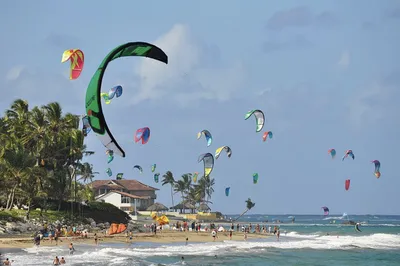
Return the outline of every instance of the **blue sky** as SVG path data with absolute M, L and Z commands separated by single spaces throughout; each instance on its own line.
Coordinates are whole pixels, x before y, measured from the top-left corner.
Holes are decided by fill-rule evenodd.
M 124 95 L 103 108 L 112 133 L 126 151 L 126 158 L 116 157 L 110 166 L 114 173 L 123 172 L 125 177 L 138 180 L 161 189 L 158 193 L 158 201 L 170 206 L 169 188 L 154 183 L 149 165 L 156 163 L 161 174 L 170 169 L 176 177 L 188 172 L 202 172 L 202 164 L 196 162 L 200 153 L 213 152 L 220 146 L 227 145 L 234 151 L 230 160 L 223 153 L 216 163 L 212 176 L 216 181 L 212 208 L 227 214 L 239 213 L 246 207 L 244 202 L 249 196 L 257 204 L 252 213 L 299 214 L 322 214 L 321 206 L 330 206 L 331 213 L 366 214 L 400 214 L 398 189 L 400 185 L 398 157 L 400 126 L 400 53 L 400 4 L 396 1 L 340 1 L 250 1 L 202 1 L 196 4 L 185 1 L 147 1 L 144 9 L 138 0 L 94 5 L 90 2 L 70 1 L 63 7 L 51 1 L 6 1 L 1 2 L 0 23 L 2 59 L 0 65 L 1 109 L 5 110 L 15 98 L 25 98 L 33 106 L 59 101 L 67 112 L 84 115 L 86 87 L 95 70 L 107 53 L 117 45 L 130 41 L 145 41 L 155 43 L 169 55 L 169 64 L 165 66 L 146 59 L 126 58 L 113 62 L 109 67 L 103 81 L 103 91 L 119 83 L 124 87 Z M 80 78 L 74 81 L 68 79 L 69 63 L 61 63 L 62 51 L 78 47 L 85 52 L 85 66 Z M 100 174 L 98 179 L 107 179 L 105 149 L 92 133 L 86 140 L 88 147 L 98 153 L 87 159 Z M 267 121 L 263 129 L 274 131 L 274 138 L 263 143 L 261 133 L 255 133 L 255 121 L 244 121 L 244 114 L 251 109 L 264 110 Z M 134 144 L 133 137 L 135 130 L 146 125 L 151 128 L 151 139 L 147 145 Z M 197 140 L 196 133 L 207 128 L 214 136 L 213 144 L 207 148 L 205 139 Z M 381 160 L 381 178 L 376 180 L 370 160 Z M 348 148 L 354 151 L 356 159 L 342 162 L 340 158 Z M 131 169 L 136 164 L 141 164 L 145 171 L 141 176 Z M 334 161 L 326 152 L 329 148 L 336 148 L 338 155 Z M 259 184 L 252 184 L 252 172 L 259 172 Z M 351 189 L 344 191 L 344 180 L 351 178 Z M 226 197 L 223 190 L 227 186 L 231 186 L 231 195 Z

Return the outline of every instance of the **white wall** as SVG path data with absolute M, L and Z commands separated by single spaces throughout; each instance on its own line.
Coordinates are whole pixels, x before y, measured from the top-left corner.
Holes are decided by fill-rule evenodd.
M 121 195 L 117 193 L 108 193 L 108 194 L 96 200 L 99 201 L 103 201 L 107 203 L 109 203 L 119 208 L 121 207 Z

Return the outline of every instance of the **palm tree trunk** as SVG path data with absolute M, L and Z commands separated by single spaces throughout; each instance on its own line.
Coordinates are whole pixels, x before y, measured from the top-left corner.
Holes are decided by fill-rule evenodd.
M 183 213 L 185 213 L 185 204 L 183 196 L 183 192 L 181 193 L 182 205 L 183 209 Z
M 11 198 L 9 203 L 9 207 L 8 210 L 11 210 L 13 206 L 13 204 L 15 193 L 16 188 L 18 185 L 17 183 L 13 188 L 11 194 Z
M 247 209 L 232 222 L 234 223 L 235 222 L 240 218 L 251 209 Z
M 173 192 L 173 187 L 171 183 L 171 196 L 172 202 L 172 206 L 176 206 L 174 205 Z

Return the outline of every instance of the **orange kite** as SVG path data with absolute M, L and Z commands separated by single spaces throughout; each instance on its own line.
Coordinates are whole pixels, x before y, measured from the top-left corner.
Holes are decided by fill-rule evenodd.
M 63 53 L 61 62 L 63 63 L 69 60 L 71 61 L 70 70 L 70 79 L 73 80 L 77 79 L 80 75 L 83 69 L 84 63 L 84 53 L 79 49 L 69 49 L 71 50 L 67 50 Z

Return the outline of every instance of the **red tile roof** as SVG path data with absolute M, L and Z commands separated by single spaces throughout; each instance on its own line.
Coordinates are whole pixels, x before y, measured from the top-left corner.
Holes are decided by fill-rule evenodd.
M 89 184 L 94 188 L 92 189 L 97 189 L 101 187 L 105 187 L 113 189 L 117 189 L 117 188 L 121 189 L 125 189 L 131 191 L 150 191 L 159 190 L 159 189 L 146 185 L 136 180 L 96 180 Z M 109 185 L 110 181 L 111 182 L 116 183 L 114 184 Z

